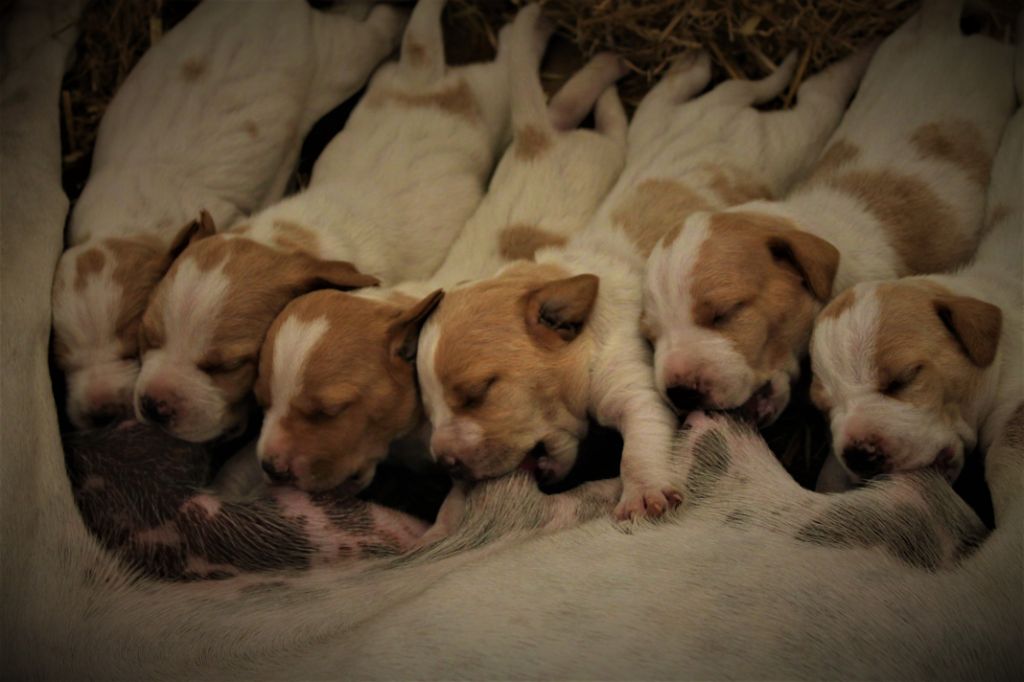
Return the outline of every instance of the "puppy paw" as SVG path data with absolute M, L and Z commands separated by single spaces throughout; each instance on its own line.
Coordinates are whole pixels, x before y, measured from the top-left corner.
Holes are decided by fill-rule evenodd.
M 671 488 L 641 488 L 630 493 L 624 493 L 615 511 L 615 517 L 619 520 L 631 520 L 641 518 L 659 518 L 669 509 L 677 507 L 682 503 L 683 498 L 680 492 Z

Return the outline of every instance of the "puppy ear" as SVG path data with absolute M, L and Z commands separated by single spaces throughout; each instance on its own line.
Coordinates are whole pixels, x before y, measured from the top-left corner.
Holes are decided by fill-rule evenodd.
M 298 287 L 301 293 L 322 289 L 337 289 L 343 291 L 378 285 L 380 281 L 375 277 L 362 273 L 352 264 L 346 261 L 324 260 L 304 253 L 296 252 L 288 256 L 296 261 L 300 281 Z
M 832 244 L 812 234 L 798 230 L 788 230 L 783 233 L 771 236 L 768 240 L 768 247 L 774 260 L 783 267 L 794 271 L 803 281 L 805 285 L 815 298 L 824 303 L 830 298 L 833 284 L 839 262 L 839 252 Z
M 167 254 L 167 264 L 171 263 L 192 243 L 213 235 L 217 232 L 213 219 L 206 210 L 202 210 L 199 218 L 191 221 L 180 229 L 172 241 Z
M 391 357 L 405 363 L 412 364 L 415 360 L 419 336 L 422 326 L 444 297 L 444 290 L 438 289 L 425 297 L 402 313 L 390 325 L 388 331 L 388 346 Z
M 996 306 L 975 298 L 951 295 L 937 298 L 933 302 L 937 315 L 967 356 L 976 366 L 984 368 L 993 362 L 998 346 L 1002 323 L 1002 311 Z
M 599 287 L 599 278 L 591 274 L 584 274 L 569 278 L 550 282 L 527 294 L 526 309 L 526 321 L 528 330 L 535 338 L 546 345 L 572 341 L 579 335 L 588 319 L 595 302 Z

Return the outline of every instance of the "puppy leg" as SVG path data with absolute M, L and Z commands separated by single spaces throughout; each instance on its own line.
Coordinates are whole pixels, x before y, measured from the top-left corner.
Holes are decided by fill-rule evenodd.
M 551 125 L 557 130 L 573 130 L 579 125 L 598 100 L 613 84 L 627 73 L 627 68 L 621 58 L 611 53 L 602 53 L 595 56 L 566 82 L 563 86 L 552 98 L 548 108 Z M 618 121 L 614 111 L 606 111 L 606 126 L 617 127 Z M 606 103 L 606 108 L 614 108 L 613 103 Z
M 671 68 L 644 97 L 635 112 L 629 127 L 629 145 L 631 152 L 635 149 L 643 149 L 661 134 L 670 121 L 674 108 L 692 98 L 705 88 L 711 77 L 710 58 L 706 51 L 684 53 L 675 60 Z

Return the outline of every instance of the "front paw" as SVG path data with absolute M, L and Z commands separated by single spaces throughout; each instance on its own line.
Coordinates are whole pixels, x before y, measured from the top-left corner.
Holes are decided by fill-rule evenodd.
M 630 520 L 642 518 L 660 518 L 668 509 L 678 507 L 682 502 L 683 498 L 680 492 L 670 487 L 659 488 L 655 487 L 645 487 L 624 492 L 615 510 L 615 517 L 619 520 Z

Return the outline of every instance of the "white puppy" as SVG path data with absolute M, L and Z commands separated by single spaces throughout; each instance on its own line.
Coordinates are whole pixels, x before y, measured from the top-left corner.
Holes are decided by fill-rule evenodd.
M 135 390 L 136 414 L 142 419 L 161 424 L 174 435 L 194 442 L 212 439 L 244 424 L 261 343 L 273 319 L 292 298 L 320 287 L 350 288 L 426 276 L 436 270 L 453 239 L 479 202 L 498 148 L 507 135 L 508 93 L 502 47 L 496 61 L 446 69 L 441 22 L 444 0 L 422 0 L 414 11 L 403 40 L 401 61 L 379 69 L 342 132 L 333 139 L 316 163 L 309 187 L 217 236 L 195 241 L 184 251 L 155 290 L 145 314 L 140 339 L 144 362 Z
M 1024 144 L 1024 111 L 1018 110 L 1005 131 L 995 163 L 988 198 L 988 232 L 972 263 L 956 273 L 860 284 L 840 294 L 818 317 L 810 345 L 814 379 L 810 394 L 816 405 L 830 416 L 834 458 L 827 464 L 819 481 L 819 490 L 839 490 L 847 483 L 880 474 L 936 465 L 951 482 L 961 473 L 965 455 L 977 446 L 986 451 L 1024 394 L 1021 339 L 1024 210 L 1021 196 Z
M 496 278 L 450 291 L 425 326 L 420 339 L 418 370 L 426 411 L 434 428 L 431 441 L 433 456 L 466 479 L 498 477 L 520 467 L 537 468 L 543 479 L 556 482 L 570 471 L 590 417 L 623 433 L 623 495 L 617 516 L 659 515 L 681 495 L 667 483 L 665 466 L 675 419 L 658 396 L 651 377 L 648 354 L 638 330 L 643 263 L 653 245 L 698 206 L 721 206 L 753 196 L 769 195 L 815 155 L 838 119 L 863 67 L 864 58 L 840 66 L 805 85 L 812 92 L 798 111 L 762 115 L 750 105 L 778 94 L 791 76 L 792 60 L 763 82 L 727 82 L 694 102 L 687 102 L 709 80 L 709 60 L 702 54 L 677 66 L 644 100 L 630 128 L 627 168 L 589 226 L 564 246 L 539 250 L 535 263 L 517 263 L 504 268 Z M 750 146 L 773 146 L 765 141 L 777 135 L 792 139 L 791 128 L 802 128 L 804 139 L 778 155 L 749 155 Z
M 1012 109 L 1011 48 L 981 35 L 964 37 L 959 30 L 960 1 L 933 0 L 879 46 L 856 97 L 812 174 L 785 201 L 756 201 L 722 212 L 693 215 L 650 273 L 647 321 L 657 329 L 656 373 L 680 409 L 741 409 L 762 425 L 773 422 L 788 403 L 791 382 L 797 377 L 816 313 L 833 295 L 859 281 L 938 271 L 963 262 L 973 253 L 982 224 L 984 193 L 999 134 Z
M 313 292 L 290 303 L 272 324 L 262 349 L 255 395 L 266 410 L 257 452 L 267 474 L 276 480 L 291 479 L 303 489 L 332 488 L 341 484 L 350 491 L 359 491 L 372 480 L 377 464 L 387 455 L 391 442 L 410 435 L 409 445 L 422 443 L 420 431 L 424 421 L 416 386 L 413 363 L 420 325 L 442 296 L 440 289 L 494 274 L 505 263 L 530 256 L 541 246 L 562 243 L 584 226 L 622 169 L 625 156 L 627 120 L 612 83 L 625 73 L 621 60 L 609 54 L 598 55 L 574 75 L 547 104 L 540 82 L 539 65 L 550 30 L 540 26 L 540 7 L 534 4 L 519 12 L 508 39 L 513 140 L 496 170 L 487 193 L 435 275 L 425 281 L 409 282 L 387 290 L 366 289 L 353 294 L 336 291 Z M 596 130 L 575 129 L 596 101 Z
M 70 219 L 70 249 L 62 256 L 55 279 L 53 299 L 57 362 L 68 379 L 68 413 L 74 426 L 96 425 L 131 413 L 132 390 L 138 373 L 137 325 L 153 287 L 197 229 L 210 227 L 193 221 L 204 207 L 220 225 L 279 199 L 297 158 L 302 139 L 317 119 L 360 88 L 376 65 L 394 49 L 404 21 L 403 15 L 385 6 L 375 8 L 364 23 L 314 10 L 301 0 L 243 3 L 209 0 L 201 4 L 145 54 L 113 98 L 101 121 L 90 177 Z

